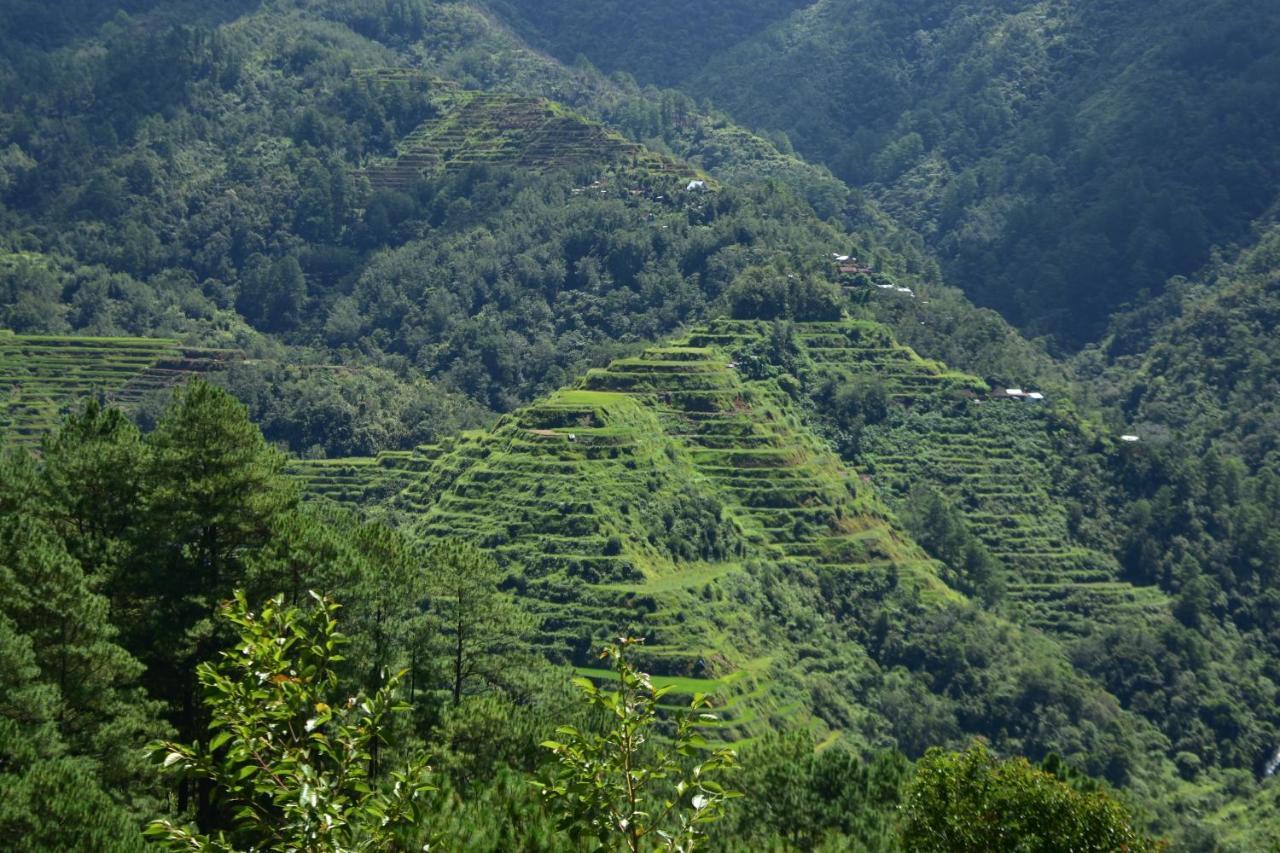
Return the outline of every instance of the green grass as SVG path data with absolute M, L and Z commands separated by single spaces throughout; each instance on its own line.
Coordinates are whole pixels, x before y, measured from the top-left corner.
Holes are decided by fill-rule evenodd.
M 191 375 L 217 369 L 227 361 L 240 357 L 238 352 L 192 348 L 170 339 L 115 337 L 17 335 L 7 331 L 0 334 L 0 388 L 6 392 L 0 399 L 0 428 L 4 429 L 5 443 L 24 445 L 36 444 L 88 396 L 100 395 L 110 402 L 127 407 L 138 402 L 149 393 L 167 388 Z
M 697 693 L 714 694 L 726 686 L 726 682 L 721 679 L 708 679 L 658 675 L 651 678 L 655 688 L 670 688 L 673 694 L 691 696 Z M 612 670 L 582 667 L 575 667 L 575 673 L 606 684 L 617 675 Z

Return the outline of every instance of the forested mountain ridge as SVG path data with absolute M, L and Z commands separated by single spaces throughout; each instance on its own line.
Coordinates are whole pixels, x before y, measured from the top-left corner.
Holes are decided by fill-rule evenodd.
M 1196 3 L 1174 0 L 1139 5 L 1095 0 L 1003 4 L 897 3 L 872 0 L 827 0 L 806 5 L 758 36 L 719 44 L 703 69 L 675 85 L 697 97 L 705 97 L 753 129 L 785 132 L 800 152 L 877 198 L 900 222 L 924 235 L 950 282 L 1031 334 L 1048 334 L 1070 349 L 1103 336 L 1110 311 L 1160 291 L 1167 278 L 1194 273 L 1208 259 L 1211 246 L 1245 237 L 1250 222 L 1271 204 L 1280 156 L 1280 130 L 1271 111 L 1256 107 L 1276 100 L 1278 21 L 1270 4 L 1251 0 Z M 654 54 L 709 12 L 698 8 L 650 29 L 634 13 L 613 9 L 609 27 L 631 28 Z M 628 67 L 598 39 L 579 48 L 588 57 L 633 73 L 646 80 L 643 58 Z
M 1280 279 L 1280 226 L 1265 220 L 1257 226 L 1257 237 L 1232 257 L 1222 257 L 1195 276 L 1175 280 L 1164 297 L 1113 319 L 1114 330 L 1095 350 L 1081 355 L 1077 372 L 1090 378 L 1104 403 L 1116 410 L 1128 423 L 1162 441 L 1172 436 L 1240 456 L 1252 471 L 1274 470 L 1278 448 L 1276 400 L 1277 354 L 1275 338 Z M 1093 373 L 1101 363 L 1108 366 L 1101 375 Z
M 521 0 L 485 0 L 485 5 L 507 21 L 533 46 L 548 50 L 561 61 L 571 65 L 583 57 L 606 73 L 627 72 L 645 83 L 674 87 L 691 77 L 723 51 L 747 39 L 809 4 L 810 0 L 738 0 L 732 3 L 708 4 L 663 0 L 633 5 L 611 2 L 583 4 L 568 0 L 550 0 L 537 5 Z M 660 53 L 662 62 L 652 61 Z
M 475 421 L 475 405 L 500 412 L 562 384 L 586 365 L 606 360 L 616 344 L 649 341 L 704 312 L 738 271 L 782 257 L 830 279 L 833 253 L 853 254 L 879 275 L 936 285 L 937 273 L 916 242 L 835 179 L 718 118 L 705 116 L 687 98 L 613 83 L 588 70 L 569 70 L 526 49 L 479 11 L 464 4 L 333 3 L 250 6 L 212 29 L 177 27 L 168 18 L 186 7 L 154 4 L 138 19 L 116 17 L 90 36 L 47 52 L 15 44 L 3 73 L 5 246 L 1 324 L 18 332 L 159 335 L 241 351 L 251 356 L 230 376 L 272 438 L 300 451 L 333 455 L 403 447 Z M 579 110 L 565 127 L 601 136 L 552 173 L 531 171 L 493 145 L 513 132 L 491 122 L 515 119 L 513 110 L 493 110 L 468 136 L 453 117 L 459 93 L 487 91 L 487 103 L 542 96 Z M 1027 364 L 1049 367 L 995 318 L 938 289 L 949 319 L 972 315 L 977 332 L 962 349 L 932 323 L 912 330 L 914 344 L 931 333 L 950 359 L 991 373 L 1000 359 L 1012 383 Z M 424 170 L 402 151 L 435 133 L 453 168 Z M 629 164 L 598 118 L 658 151 Z M 322 366 L 338 361 L 376 392 L 366 405 Z M 720 177 L 720 193 L 689 192 L 684 168 Z M 857 221 L 853 234 L 814 218 L 808 205 Z M 394 182 L 379 185 L 388 157 L 416 164 Z M 273 406 L 263 392 L 266 381 L 289 385 L 289 404 Z M 43 9 L 73 33 L 95 19 Z M 343 426 L 323 436 L 314 426 L 325 421 Z M 921 325 L 904 315 L 894 325 Z

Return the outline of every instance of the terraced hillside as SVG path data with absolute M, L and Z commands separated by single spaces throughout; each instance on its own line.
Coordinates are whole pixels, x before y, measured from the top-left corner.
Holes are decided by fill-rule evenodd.
M 490 431 L 462 434 L 442 444 L 373 460 L 297 463 L 314 493 L 366 505 L 373 499 L 427 536 L 463 536 L 498 554 L 511 570 L 510 584 L 543 620 L 538 643 L 548 658 L 587 668 L 592 647 L 621 630 L 647 637 L 647 667 L 689 689 L 717 693 L 732 711 L 724 736 L 750 736 L 807 706 L 807 665 L 780 636 L 761 597 L 760 572 L 776 571 L 811 589 L 831 572 L 896 578 L 929 599 L 956 595 L 939 581 L 935 565 L 900 529 L 888 506 L 903 506 L 912 488 L 924 483 L 951 496 L 971 528 L 1009 570 L 1009 615 L 1028 625 L 1074 637 L 1088 619 L 1102 624 L 1168 608 L 1162 593 L 1122 582 L 1114 559 L 1083 547 L 1072 534 L 1052 465 L 1054 423 L 1046 406 L 992 398 L 985 382 L 925 359 L 895 343 L 888 328 L 866 321 L 794 324 L 803 385 L 834 376 L 875 378 L 892 402 L 888 418 L 866 430 L 861 454 L 847 467 L 802 420 L 801 390 L 765 376 L 756 363 L 770 324 L 725 319 L 695 329 L 682 341 L 589 372 L 575 387 L 507 416 Z
M 1008 571 L 1008 597 L 1018 620 L 1041 629 L 1077 634 L 1097 625 L 1168 610 L 1169 600 L 1156 587 L 1137 587 L 1120 579 L 1121 569 L 1114 557 L 1082 546 L 1071 533 L 1054 466 L 1058 456 L 1052 444 L 1052 431 L 1068 427 L 1051 422 L 1049 409 L 1043 404 L 991 395 L 985 382 L 923 358 L 895 341 L 890 330 L 872 321 L 795 324 L 795 336 L 810 387 L 828 378 L 862 378 L 880 384 L 894 404 L 887 419 L 866 429 L 855 467 L 890 504 L 902 508 L 913 488 L 926 485 L 949 496 L 969 526 Z M 763 324 L 719 319 L 691 334 L 693 344 L 716 347 L 748 362 L 752 346 L 768 332 Z
M 556 103 L 544 99 L 500 93 L 457 90 L 444 96 L 440 115 L 424 124 L 398 144 L 396 157 L 372 164 L 365 172 L 373 189 L 410 189 L 422 174 L 480 163 L 508 165 L 537 170 L 614 165 L 632 167 L 653 174 L 677 178 L 704 177 L 690 167 L 646 149 L 601 124 L 589 120 Z
M 1138 587 L 1120 580 L 1121 568 L 1113 557 L 1081 546 L 1070 533 L 1067 512 L 1057 498 L 1049 426 L 1038 406 L 1009 399 L 968 402 L 955 411 L 926 410 L 898 413 L 868 433 L 866 470 L 875 480 L 897 498 L 904 498 L 916 484 L 927 483 L 955 499 L 969 526 L 1009 571 L 1008 596 L 1026 623 L 1048 630 L 1083 633 L 1094 627 L 1168 610 L 1169 599 L 1156 587 Z
M 926 555 L 898 531 L 877 498 L 802 424 L 793 402 L 773 382 L 745 380 L 725 353 L 689 340 L 592 370 L 574 390 L 566 390 L 504 418 L 492 431 L 465 434 L 437 446 L 371 462 L 297 463 L 315 493 L 356 501 L 409 477 L 411 482 L 383 506 L 406 517 L 425 536 L 464 536 L 493 551 L 512 569 L 511 582 L 542 622 L 538 643 L 547 657 L 589 669 L 592 648 L 622 630 L 646 637 L 645 665 L 683 691 L 717 693 L 727 715 L 721 735 L 738 739 L 758 733 L 809 707 L 802 687 L 777 675 L 805 669 L 775 642 L 778 628 L 763 617 L 756 574 L 761 566 L 812 580 L 825 573 L 887 569 L 929 595 L 947 595 Z
M 866 429 L 856 467 L 892 505 L 902 506 L 912 489 L 925 484 L 949 496 L 970 528 L 1009 572 L 1008 593 L 1016 618 L 1038 628 L 1075 634 L 1094 626 L 1168 610 L 1169 599 L 1155 587 L 1138 587 L 1120 580 L 1121 568 L 1112 556 L 1083 547 L 1071 533 L 1055 467 L 1059 456 L 1052 443 L 1053 431 L 1070 428 L 1053 420 L 1046 404 L 987 394 L 986 383 L 926 360 L 894 342 L 890 331 L 872 322 L 797 325 L 797 339 L 816 379 L 862 377 L 881 382 L 894 402 L 887 419 Z M 740 351 L 758 332 L 740 324 L 718 322 L 693 339 Z
M 425 466 L 422 455 L 408 451 L 385 451 L 374 457 L 364 457 L 292 460 L 288 468 L 289 473 L 300 481 L 306 494 L 355 506 L 366 506 L 390 498 L 411 484 Z
M 163 339 L 17 335 L 0 329 L 0 433 L 9 443 L 34 444 L 87 395 L 100 394 L 110 401 L 125 406 L 137 403 L 146 394 L 169 386 L 190 375 L 213 370 L 241 355 L 234 351 L 190 348 L 175 340 Z
M 975 377 L 949 369 L 942 363 L 922 358 L 911 349 L 897 343 L 889 327 L 871 321 L 852 320 L 835 322 L 811 322 L 794 324 L 797 340 L 805 358 L 814 365 L 814 380 L 835 374 L 868 376 L 880 381 L 891 399 L 904 404 L 933 399 L 941 395 L 976 395 L 988 391 L 986 383 Z M 695 331 L 689 340 L 702 345 L 718 347 L 726 352 L 741 353 L 768 334 L 768 326 L 761 322 L 716 320 Z

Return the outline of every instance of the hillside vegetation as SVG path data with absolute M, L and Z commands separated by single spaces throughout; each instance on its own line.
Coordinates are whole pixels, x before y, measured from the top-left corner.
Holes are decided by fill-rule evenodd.
M 1280 127 L 1260 104 L 1275 101 L 1280 55 L 1275 51 L 1277 20 L 1269 4 L 1259 0 L 1171 1 L 1140 5 L 1093 0 L 1000 4 L 823 0 L 791 12 L 761 9 L 754 20 L 773 25 L 759 34 L 726 33 L 715 41 L 705 65 L 675 63 L 655 78 L 648 56 L 663 55 L 684 30 L 716 17 L 709 2 L 669 11 L 658 27 L 647 23 L 666 9 L 603 8 L 570 26 L 540 33 L 562 51 L 580 52 L 595 62 L 704 97 L 752 129 L 785 134 L 801 153 L 874 196 L 897 221 L 924 236 L 948 279 L 980 304 L 993 306 L 1030 335 L 1048 334 L 1070 349 L 1102 336 L 1111 311 L 1161 290 L 1169 276 L 1191 274 L 1208 260 L 1211 246 L 1245 237 L 1250 222 L 1272 203 L 1280 155 Z M 611 48 L 608 32 L 629 32 L 636 44 L 626 52 Z M 583 38 L 579 28 L 597 25 L 594 38 Z M 666 72 L 672 67 L 693 72 L 679 79 Z
M 1276 411 L 1277 230 L 1274 101 L 1276 15 L 1252 0 L 969 4 L 764 0 L 727 4 L 404 0 L 0 2 L 0 688 L 0 832 L 24 849 L 140 849 L 142 825 L 176 844 L 225 831 L 232 848 L 305 847 L 323 834 L 389 849 L 559 850 L 646 846 L 661 825 L 709 850 L 989 848 L 995 836 L 1027 849 L 1160 849 L 1146 831 L 1189 849 L 1248 851 L 1280 844 L 1274 775 L 1280 738 L 1280 412 Z
M 473 417 L 455 397 L 397 438 L 385 411 L 422 411 L 422 377 L 497 414 L 566 383 L 584 369 L 705 315 L 739 271 L 780 258 L 831 279 L 833 253 L 855 253 L 880 276 L 937 285 L 938 275 L 917 244 L 837 180 L 677 97 L 612 83 L 591 70 L 569 70 L 529 50 L 473 8 L 461 4 L 352 2 L 267 4 L 190 27 L 172 23 L 182 7 L 159 6 L 100 25 L 66 12 L 65 27 L 83 37 L 51 48 L 15 45 L 0 70 L 0 202 L 3 208 L 0 326 L 24 334 L 152 335 L 245 352 L 261 366 L 229 374 L 240 396 L 254 401 L 275 363 L 342 365 L 380 389 L 366 415 L 343 412 L 346 437 L 315 435 L 316 415 L 255 406 L 269 437 L 302 452 L 336 455 L 402 449 Z M 311 369 L 294 396 L 313 411 L 334 395 Z M 814 215 L 815 205 L 826 214 L 856 211 L 854 229 L 836 228 Z M 998 319 L 975 317 L 988 336 L 1006 338 Z M 952 294 L 952 316 L 972 316 L 973 308 Z M 1035 359 L 1035 348 L 1017 341 L 1021 358 Z M 173 84 L 153 91 L 147 82 L 162 76 Z
M 65 412 L 84 398 L 96 394 L 123 405 L 136 404 L 147 395 L 163 390 L 191 376 L 218 369 L 242 354 L 182 347 L 177 341 L 152 339 L 22 336 L 0 330 L 0 386 L 5 389 L 3 433 L 14 442 L 37 443 L 58 426 Z
M 368 506 L 434 537 L 460 532 L 495 552 L 510 574 L 507 582 L 543 621 L 539 644 L 549 658 L 588 666 L 586 636 L 604 639 L 616 623 L 649 640 L 643 661 L 678 690 L 710 692 L 729 713 L 717 736 L 753 737 L 780 724 L 837 732 L 866 749 L 889 742 L 915 757 L 943 730 L 958 740 L 978 732 L 1009 748 L 1038 757 L 1053 752 L 1138 793 L 1155 809 L 1218 808 L 1226 792 L 1209 793 L 1265 754 L 1275 723 L 1255 714 L 1275 691 L 1267 661 L 1239 637 L 1240 622 L 1190 611 L 1180 579 L 1131 574 L 1127 547 L 1155 530 L 1136 532 L 1109 521 L 1105 504 L 1125 500 L 1120 474 L 1133 464 L 1116 438 L 1092 435 L 1062 406 L 1000 397 L 983 381 L 926 360 L 896 343 L 886 327 L 864 321 L 777 323 L 721 320 L 692 330 L 686 339 L 588 373 L 578 387 L 516 412 L 489 432 L 376 460 L 294 464 L 310 494 Z M 1165 656 L 1163 688 L 1141 683 L 1152 656 Z M 980 684 L 1005 683 L 1020 697 L 1006 708 Z M 1229 713 L 1233 723 L 1205 731 L 1205 713 Z M 1195 670 L 1204 687 L 1193 691 L 1172 672 Z M 1212 771 L 1188 757 L 1208 753 L 1224 764 Z M 837 462 L 813 428 L 839 447 L 847 462 Z M 968 649 L 965 664 L 947 657 L 954 641 Z M 1149 745 L 1141 757 L 1122 745 L 1132 738 Z M 1095 697 L 1082 705 L 1065 697 L 1078 689 Z M 995 619 L 965 601 L 983 600 Z

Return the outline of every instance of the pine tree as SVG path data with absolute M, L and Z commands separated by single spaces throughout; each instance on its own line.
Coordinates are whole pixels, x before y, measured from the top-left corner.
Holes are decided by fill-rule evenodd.
M 197 378 L 181 390 L 147 442 L 151 451 L 148 475 L 147 513 L 152 546 L 167 568 L 182 567 L 181 576 L 168 578 L 171 585 L 195 597 L 216 590 L 224 597 L 241 579 L 242 571 L 238 551 L 264 543 L 271 519 L 296 503 L 296 492 L 282 474 L 284 457 L 268 445 L 242 405 L 223 390 Z
M 149 798 L 151 773 L 140 760 L 140 746 L 164 729 L 156 721 L 156 709 L 134 685 L 141 666 L 115 643 L 105 599 L 91 590 L 90 583 L 51 525 L 16 509 L 0 515 L 0 659 L 0 834 L 6 848 L 19 851 L 72 850 L 128 851 L 140 849 L 139 819 L 152 804 Z
M 283 474 L 283 456 L 267 444 L 242 405 L 224 391 L 198 378 L 177 391 L 172 403 L 148 439 L 141 522 L 135 531 L 129 563 L 112 582 L 113 610 L 133 652 L 146 664 L 146 683 L 152 695 L 168 703 L 171 719 L 184 739 L 194 738 L 204 728 L 194 669 L 199 662 L 210 660 L 224 643 L 212 618 L 216 609 L 244 581 L 246 557 L 267 542 L 276 519 L 297 505 L 297 490 Z M 183 789 L 179 798 L 184 804 L 192 792 Z
M 94 759 L 104 780 L 113 785 L 135 784 L 146 774 L 135 750 L 157 733 L 157 708 L 137 687 L 142 665 L 115 642 L 116 631 L 108 619 L 106 599 L 91 589 L 89 580 L 50 525 L 29 516 L 11 515 L 0 518 L 0 584 L 5 590 L 0 609 L 32 644 L 40 679 L 58 695 L 56 718 L 58 735 L 72 753 Z
M 137 522 L 142 496 L 146 450 L 139 431 L 120 410 L 103 406 L 92 398 L 81 411 L 66 418 L 58 431 L 45 440 L 42 449 L 41 489 L 45 516 L 58 525 L 68 549 L 88 574 L 104 576 L 111 572 L 123 557 L 128 533 Z
M 478 681 L 493 685 L 506 682 L 504 674 L 521 668 L 513 664 L 513 657 L 528 645 L 523 641 L 533 627 L 532 619 L 506 594 L 497 588 L 503 573 L 493 558 L 468 543 L 455 539 L 445 539 L 433 546 L 427 557 L 432 612 L 442 635 L 443 655 L 447 662 L 453 704 L 457 705 L 470 684 Z
M 274 519 L 269 544 L 246 559 L 250 599 L 261 599 L 282 591 L 288 604 L 303 604 L 310 589 L 344 602 L 344 617 L 353 638 L 344 665 L 369 692 L 380 688 L 387 672 L 408 669 L 407 686 L 411 698 L 426 684 L 426 672 L 431 666 L 430 621 L 426 612 L 428 595 L 421 548 L 402 532 L 382 522 L 368 522 L 343 508 L 307 503 Z

